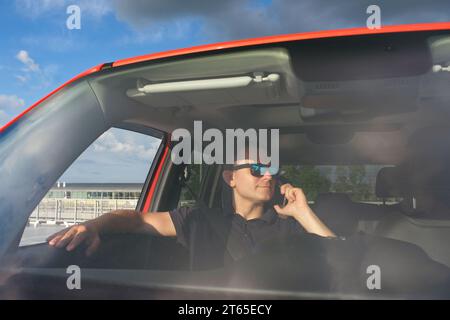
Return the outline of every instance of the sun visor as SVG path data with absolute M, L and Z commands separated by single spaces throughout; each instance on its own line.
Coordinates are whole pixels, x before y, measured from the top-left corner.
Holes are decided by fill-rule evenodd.
M 308 40 L 289 45 L 289 51 L 292 58 L 294 71 L 297 77 L 305 81 L 334 81 L 363 80 L 415 76 L 424 74 L 432 68 L 432 59 L 427 40 L 429 33 L 416 33 L 383 34 Z

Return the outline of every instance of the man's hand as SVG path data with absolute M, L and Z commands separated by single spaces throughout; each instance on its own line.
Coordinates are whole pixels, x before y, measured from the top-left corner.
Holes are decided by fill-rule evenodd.
M 99 217 L 56 233 L 47 238 L 49 245 L 59 248 L 66 248 L 67 251 L 71 251 L 84 242 L 87 246 L 86 255 L 92 255 L 98 249 L 100 242 L 100 234 L 146 233 L 148 232 L 154 235 L 172 236 L 176 236 L 176 231 L 170 216 L 169 212 L 159 212 L 149 213 L 144 215 L 137 211 L 131 210 L 116 210 L 102 215 Z
M 282 216 L 289 216 L 294 218 L 299 223 L 300 223 L 307 232 L 316 234 L 325 237 L 337 237 L 317 216 L 309 206 L 305 195 L 301 188 L 295 188 L 289 184 L 285 184 L 280 187 L 280 193 L 286 197 L 287 204 L 281 208 L 278 204 L 274 206 L 275 211 Z
M 301 188 L 295 188 L 290 184 L 284 184 L 280 187 L 280 191 L 287 201 L 287 203 L 282 207 L 275 205 L 274 208 L 278 214 L 285 216 L 289 216 L 294 217 L 299 214 L 308 210 L 309 206 L 306 197 L 303 192 Z
M 93 254 L 98 248 L 100 243 L 100 239 L 99 234 L 95 227 L 86 223 L 84 224 L 79 224 L 63 230 L 52 235 L 47 238 L 49 245 L 59 248 L 63 248 L 65 247 L 67 251 L 72 251 L 81 244 L 84 243 L 87 245 L 86 255 L 89 256 Z

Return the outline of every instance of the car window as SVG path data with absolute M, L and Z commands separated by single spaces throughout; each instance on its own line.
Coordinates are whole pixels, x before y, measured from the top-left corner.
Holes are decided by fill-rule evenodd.
M 284 165 L 282 168 L 283 176 L 292 184 L 302 188 L 310 203 L 314 203 L 320 193 L 342 193 L 348 195 L 352 201 L 357 202 L 380 204 L 383 203 L 383 199 L 380 199 L 375 192 L 376 180 L 381 169 L 389 166 L 384 165 L 292 165 Z M 399 197 L 384 198 L 384 203 L 397 203 L 403 199 Z
M 192 164 L 185 167 L 183 174 L 186 180 L 182 182 L 180 196 L 177 207 L 192 207 L 196 205 L 200 190 L 203 173 L 205 169 L 204 166 Z
M 95 218 L 107 212 L 118 209 L 135 209 L 139 200 L 142 189 L 160 143 L 160 139 L 133 131 L 116 128 L 111 128 L 103 134 L 82 153 L 77 159 L 62 175 L 41 201 L 31 215 L 20 242 L 20 246 L 44 242 L 46 237 L 68 226 Z

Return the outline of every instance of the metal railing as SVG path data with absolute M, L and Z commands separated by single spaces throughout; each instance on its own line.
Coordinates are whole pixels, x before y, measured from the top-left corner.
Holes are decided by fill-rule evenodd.
M 120 209 L 133 210 L 136 208 L 138 199 L 63 199 L 43 199 L 30 216 L 29 220 L 29 224 L 36 226 L 40 224 L 63 224 L 68 226 L 96 218 L 103 214 L 111 211 Z

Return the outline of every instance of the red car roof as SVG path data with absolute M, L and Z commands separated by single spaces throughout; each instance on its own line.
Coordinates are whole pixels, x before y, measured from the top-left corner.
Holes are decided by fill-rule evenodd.
M 331 30 L 312 32 L 281 35 L 270 36 L 211 44 L 203 45 L 187 48 L 172 50 L 129 58 L 115 61 L 110 65 L 113 67 L 122 66 L 145 61 L 182 55 L 196 53 L 212 51 L 256 45 L 302 40 L 360 35 L 408 32 L 421 31 L 450 30 L 450 22 L 441 22 L 437 23 L 429 23 L 413 24 L 390 26 L 384 26 L 380 29 L 356 28 L 336 30 Z M 50 96 L 57 92 L 67 85 L 87 75 L 100 71 L 105 64 L 101 64 L 78 75 L 62 85 L 35 103 L 13 119 L 0 129 L 1 133 L 20 118 Z

